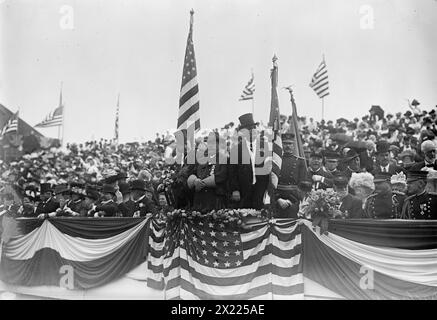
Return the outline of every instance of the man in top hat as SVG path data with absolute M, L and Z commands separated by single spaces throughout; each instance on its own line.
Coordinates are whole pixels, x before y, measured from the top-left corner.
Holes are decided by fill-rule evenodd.
M 342 175 L 334 176 L 334 190 L 339 197 L 341 202 L 339 208 L 339 210 L 347 215 L 347 218 L 355 219 L 364 218 L 364 212 L 362 206 L 362 201 L 357 197 L 349 193 L 348 188 L 348 184 L 349 180 L 346 176 Z
M 285 133 L 281 135 L 283 151 L 281 170 L 279 177 L 278 185 L 275 194 L 276 203 L 275 208 L 275 216 L 283 218 L 297 218 L 297 215 L 299 207 L 299 200 L 298 183 L 307 178 L 307 170 L 305 164 L 305 159 L 294 154 L 294 141 L 295 135 L 292 133 Z
M 308 179 L 313 181 L 313 188 L 314 190 L 330 188 L 333 186 L 333 175 L 326 170 L 322 165 L 322 161 L 323 157 L 321 153 L 313 151 L 310 155 L 309 162 Z
M 407 192 L 408 196 L 405 200 L 402 210 L 402 219 L 425 220 L 437 220 L 437 194 L 435 193 L 427 192 L 426 189 L 428 171 L 409 171 L 407 174 Z
M 421 150 L 424 155 L 424 160 L 420 162 L 415 163 L 411 166 L 410 171 L 417 171 L 421 170 L 426 167 L 426 168 L 430 168 L 434 170 L 437 170 L 436 150 L 437 150 L 436 145 L 433 141 L 427 140 L 422 142 L 421 146 Z
M 405 170 L 391 161 L 390 146 L 389 142 L 383 141 L 379 141 L 376 145 L 376 163 L 371 173 L 374 175 L 381 173 L 388 173 L 391 175 L 397 174 Z
M 142 180 L 133 180 L 130 185 L 131 194 L 131 198 L 134 203 L 133 210 L 128 212 L 128 215 L 132 214 L 133 217 L 143 217 L 149 213 L 154 214 L 158 211 L 156 206 L 153 200 L 149 199 L 146 194 L 146 183 Z
M 35 211 L 35 216 L 39 216 L 40 218 L 47 218 L 49 213 L 51 213 L 56 212 L 56 211 L 60 206 L 59 202 L 54 198 L 54 191 L 52 185 L 48 183 L 42 183 L 40 186 L 40 200 L 41 200 L 37 207 Z M 40 216 L 41 214 L 44 216 Z
M 233 202 L 233 207 L 240 208 L 250 208 L 261 209 L 263 204 L 263 197 L 268 184 L 268 174 L 264 175 L 256 175 L 255 167 L 256 163 L 256 139 L 258 135 L 256 128 L 258 124 L 254 122 L 252 113 L 248 113 L 239 117 L 240 124 L 238 128 L 239 137 L 239 141 L 233 145 L 230 151 L 230 157 L 229 174 L 230 178 L 229 185 L 229 189 L 231 196 L 231 202 Z
M 375 191 L 365 200 L 364 205 L 364 210 L 366 218 L 377 219 L 390 219 L 399 218 L 401 215 L 404 198 L 398 194 L 392 192 L 391 185 L 391 174 L 386 172 L 377 174 L 374 179 L 375 187 Z
M 114 217 L 118 215 L 119 210 L 118 206 L 115 201 L 116 193 L 116 189 L 112 185 L 104 184 L 101 192 L 102 194 L 100 199 L 93 207 L 88 213 L 90 215 L 96 217 Z

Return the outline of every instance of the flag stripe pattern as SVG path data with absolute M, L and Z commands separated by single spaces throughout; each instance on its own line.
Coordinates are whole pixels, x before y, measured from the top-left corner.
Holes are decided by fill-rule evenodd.
M 313 76 L 311 81 L 310 86 L 315 91 L 319 98 L 322 98 L 328 95 L 329 95 L 329 86 L 327 69 L 325 61 L 323 60 L 319 66 L 317 70 Z
M 42 122 L 38 123 L 35 127 L 46 127 L 61 126 L 63 122 L 63 106 L 61 105 L 48 115 Z
M 276 63 L 276 57 L 274 57 L 273 62 L 273 68 L 271 71 L 271 106 L 269 122 L 269 126 L 272 127 L 274 135 L 273 139 L 272 158 L 272 169 L 270 182 L 272 187 L 276 189 L 278 184 L 282 163 L 282 142 L 280 134 L 280 120 L 279 101 L 277 92 L 278 74 L 278 67 Z
M 255 86 L 254 79 L 254 75 L 252 74 L 250 79 L 243 90 L 243 92 L 241 95 L 239 100 L 241 101 L 246 100 L 250 100 L 254 99 Z
M 2 136 L 7 133 L 17 132 L 18 130 L 18 111 L 13 115 L 11 117 L 1 131 L 1 136 Z
M 194 131 L 196 132 L 200 130 L 199 94 L 199 89 L 197 79 L 197 71 L 192 34 L 193 34 L 193 11 L 191 11 L 190 26 L 187 42 L 185 56 L 182 80 L 179 103 L 179 108 L 177 126 L 178 130 L 185 129 L 194 124 Z
M 205 219 L 194 220 L 188 219 L 183 219 L 167 226 L 167 231 L 164 250 L 167 254 L 163 261 L 158 261 L 154 263 L 163 263 L 166 299 L 284 299 L 303 298 L 303 276 L 300 262 L 301 248 L 300 228 L 296 222 L 289 220 L 285 223 L 272 226 L 265 222 L 256 227 L 245 230 L 236 231 L 227 224 L 213 220 L 209 222 Z

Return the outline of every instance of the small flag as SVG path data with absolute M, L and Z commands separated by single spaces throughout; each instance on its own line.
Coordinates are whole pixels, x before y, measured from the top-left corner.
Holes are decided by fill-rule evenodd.
M 254 77 L 253 72 L 250 79 L 243 90 L 243 92 L 240 97 L 239 101 L 247 100 L 251 100 L 254 99 L 254 94 L 255 88 Z
M 18 132 L 18 113 L 19 113 L 18 111 L 13 115 L 11 117 L 2 129 L 1 132 L 1 136 L 6 135 L 4 134 L 9 133 Z
M 186 129 L 194 123 L 194 132 L 198 132 L 200 129 L 199 98 L 199 89 L 197 81 L 197 72 L 193 42 L 192 38 L 193 30 L 193 19 L 194 11 L 190 10 L 190 27 L 187 41 L 184 64 L 181 88 L 180 94 L 179 107 L 177 126 L 178 130 Z
M 117 102 L 116 118 L 115 121 L 115 138 L 114 138 L 116 142 L 118 142 L 119 134 L 119 99 L 120 95 L 118 95 Z
M 46 127 L 61 126 L 63 123 L 63 107 L 64 109 L 62 98 L 62 88 L 61 86 L 59 105 L 56 109 L 47 115 L 45 119 L 41 122 L 35 125 L 35 127 Z
M 326 64 L 324 58 L 317 70 L 313 76 L 310 84 L 308 85 L 315 91 L 319 98 L 322 98 L 328 95 L 329 95 L 329 86 L 327 69 Z

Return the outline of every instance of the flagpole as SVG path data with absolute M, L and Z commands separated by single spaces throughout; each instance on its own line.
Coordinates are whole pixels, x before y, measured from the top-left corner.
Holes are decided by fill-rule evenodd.
M 62 122 L 61 126 L 58 126 L 58 139 L 60 139 L 60 140 L 61 148 L 63 144 L 64 132 L 64 125 L 65 111 L 65 107 L 63 104 L 62 99 L 62 95 L 63 83 L 61 80 L 60 98 L 60 106 L 62 106 Z M 62 125 L 62 138 L 60 135 L 60 129 Z
M 324 118 L 324 97 L 322 97 L 322 121 Z

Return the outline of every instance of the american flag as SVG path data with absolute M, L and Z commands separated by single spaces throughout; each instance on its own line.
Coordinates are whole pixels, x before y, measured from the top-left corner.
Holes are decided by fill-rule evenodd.
M 18 117 L 19 111 L 18 111 L 13 115 L 11 117 L 2 129 L 0 133 L 1 135 L 2 136 L 6 134 L 7 133 L 18 132 L 18 123 L 19 115 Z
M 319 98 L 322 98 L 328 95 L 329 95 L 329 86 L 327 69 L 326 64 L 324 58 L 317 70 L 313 76 L 310 84 L 308 85 L 315 91 Z
M 280 118 L 279 103 L 277 91 L 278 78 L 278 74 L 277 57 L 273 56 L 273 68 L 271 71 L 271 108 L 270 112 L 269 125 L 273 130 L 274 134 L 273 140 L 272 167 L 270 183 L 274 190 L 277 187 L 282 164 L 282 143 L 280 133 Z
M 251 100 L 254 99 L 254 93 L 255 89 L 254 76 L 252 72 L 250 79 L 243 90 L 243 92 L 240 97 L 239 101 L 247 100 Z
M 120 95 L 118 95 L 117 102 L 116 116 L 115 123 L 115 132 L 114 139 L 117 143 L 118 142 L 119 136 L 119 101 Z
M 192 38 L 193 28 L 193 17 L 194 11 L 191 10 L 189 35 L 187 41 L 181 87 L 179 103 L 179 108 L 177 126 L 178 130 L 186 129 L 194 123 L 194 132 L 200 131 L 199 95 L 199 90 L 197 80 L 197 72 L 193 42 Z
M 250 228 L 237 230 L 225 222 L 204 218 L 192 219 L 180 218 L 168 223 L 166 230 L 164 251 L 166 255 L 161 259 L 155 259 L 148 265 L 150 282 L 159 283 L 161 264 L 163 269 L 162 281 L 165 285 L 165 299 L 303 299 L 303 276 L 300 256 L 302 248 L 301 241 L 300 226 L 293 220 L 288 219 L 283 222 L 268 223 L 264 222 Z
M 62 126 L 63 124 L 63 107 L 64 109 L 62 98 L 62 88 L 61 86 L 60 95 L 59 106 L 53 111 L 49 113 L 44 120 L 39 123 L 34 126 L 36 127 L 45 127 Z

